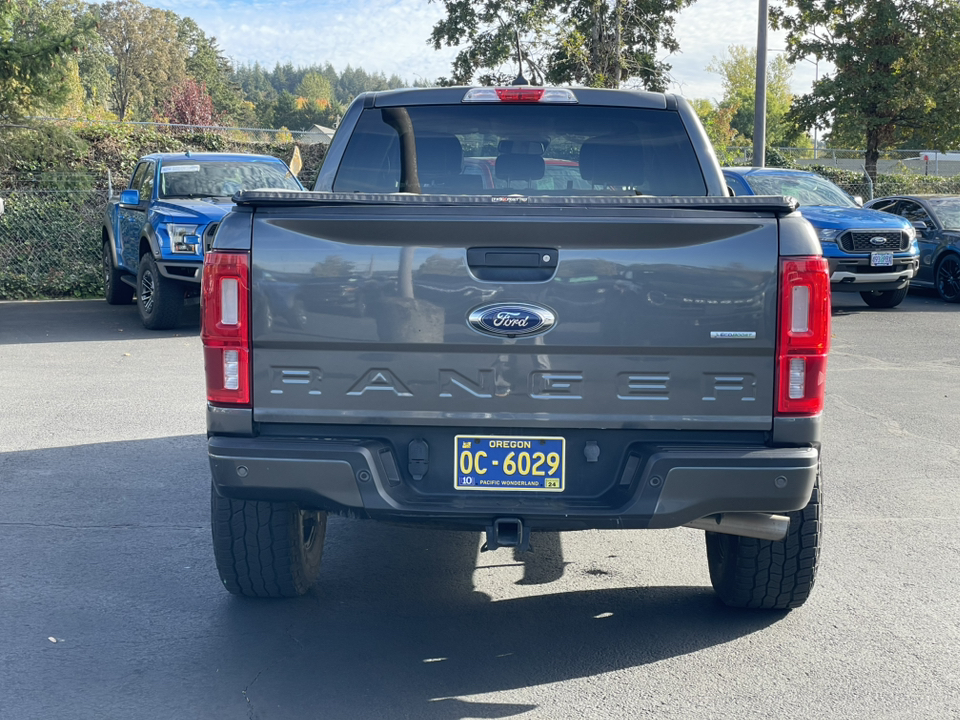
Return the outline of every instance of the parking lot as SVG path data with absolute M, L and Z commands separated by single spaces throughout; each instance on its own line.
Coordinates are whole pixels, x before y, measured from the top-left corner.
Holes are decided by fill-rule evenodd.
M 253 601 L 229 596 L 219 584 L 210 545 L 202 363 L 196 307 L 175 331 L 144 331 L 134 307 L 112 307 L 99 300 L 0 304 L 0 719 L 43 718 L 417 718 L 939 718 L 960 717 L 960 310 L 931 294 L 913 293 L 895 310 L 869 310 L 856 295 L 836 295 L 824 434 L 825 534 L 818 585 L 805 607 L 788 613 L 734 611 L 720 605 L 710 588 L 702 533 L 692 529 L 534 535 L 535 554 L 479 553 L 481 536 L 395 527 L 339 518 L 331 519 L 319 584 L 306 598 L 287 601 Z

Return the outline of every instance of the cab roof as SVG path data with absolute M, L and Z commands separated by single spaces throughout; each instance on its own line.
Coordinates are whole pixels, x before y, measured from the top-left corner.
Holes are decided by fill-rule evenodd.
M 433 88 L 410 88 L 363 93 L 357 97 L 362 100 L 365 108 L 428 105 L 460 105 L 466 93 L 479 86 L 454 86 Z M 635 107 L 665 110 L 676 110 L 678 105 L 676 95 L 645 91 L 603 89 L 580 87 L 565 87 L 561 89 L 571 91 L 577 99 L 578 104 L 623 107 Z M 504 87 L 527 87 L 531 86 L 500 86 Z
M 270 155 L 243 153 L 224 153 L 187 151 L 175 153 L 154 153 L 143 156 L 140 160 L 151 160 L 161 162 L 175 160 L 183 160 L 200 162 L 223 161 L 261 161 L 284 162 Z

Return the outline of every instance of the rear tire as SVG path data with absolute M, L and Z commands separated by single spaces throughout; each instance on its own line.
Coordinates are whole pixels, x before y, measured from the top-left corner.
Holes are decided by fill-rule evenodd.
M 115 267 L 108 240 L 105 239 L 102 245 L 102 262 L 104 289 L 104 296 L 107 303 L 113 305 L 120 305 L 129 304 L 133 301 L 134 288 L 123 281 L 123 274 Z
M 875 308 L 892 308 L 898 306 L 906 298 L 909 287 L 908 285 L 900 289 L 894 290 L 867 292 L 861 292 L 860 294 L 865 303 L 869 306 Z
M 960 256 L 949 254 L 942 258 L 937 265 L 935 273 L 935 287 L 942 300 L 949 303 L 960 303 Z
M 819 471 L 808 506 L 799 511 L 788 513 L 791 521 L 788 534 L 784 541 L 776 542 L 710 532 L 706 532 L 706 543 L 711 582 L 720 598 L 728 607 L 785 610 L 799 607 L 807 600 L 814 585 L 819 559 L 822 513 Z
M 238 500 L 220 497 L 211 486 L 211 522 L 215 560 L 222 583 L 229 592 L 241 596 L 268 598 L 295 597 L 305 594 L 316 582 L 322 557 L 327 519 L 326 512 L 301 510 L 296 504 Z
M 170 329 L 176 326 L 179 320 L 184 300 L 184 290 L 180 283 L 165 277 L 161 274 L 155 260 L 150 254 L 146 253 L 140 259 L 138 268 L 137 295 L 138 310 L 143 324 L 147 329 L 156 330 Z

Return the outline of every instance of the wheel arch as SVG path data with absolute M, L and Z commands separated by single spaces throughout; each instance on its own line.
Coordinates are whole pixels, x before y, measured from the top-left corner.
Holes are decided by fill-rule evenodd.
M 102 244 L 107 244 L 110 250 L 114 267 L 121 267 L 120 259 L 118 256 L 118 251 L 112 230 L 108 225 L 104 224 L 102 227 L 101 238 L 102 236 Z
M 960 248 L 952 246 L 948 246 L 941 249 L 939 253 L 935 256 L 933 264 L 934 270 L 936 272 L 942 262 L 948 257 L 953 256 L 959 260 L 960 260 Z
M 146 222 L 141 229 L 141 235 L 139 243 L 138 258 L 143 256 L 145 252 L 150 252 L 155 259 L 159 260 L 161 256 L 159 241 L 156 230 L 150 222 Z

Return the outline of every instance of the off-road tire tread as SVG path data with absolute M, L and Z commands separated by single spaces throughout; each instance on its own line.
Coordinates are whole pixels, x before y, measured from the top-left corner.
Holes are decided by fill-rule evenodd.
M 860 292 L 863 301 L 869 306 L 875 308 L 892 308 L 901 304 L 908 294 L 909 286 L 906 286 L 897 290 L 883 291 L 878 295 L 868 292 Z
M 728 606 L 742 608 L 786 610 L 800 607 L 808 598 L 814 586 L 820 552 L 820 537 L 822 529 L 822 512 L 820 479 L 818 475 L 808 506 L 799 511 L 787 513 L 791 519 L 790 528 L 784 541 L 778 542 L 706 532 L 711 581 L 721 600 Z M 726 542 L 730 561 L 723 570 L 717 567 L 712 557 L 717 542 Z
M 309 557 L 303 546 L 298 518 L 299 510 L 295 504 L 240 500 L 222 497 L 211 488 L 211 526 L 216 564 L 223 585 L 230 593 L 251 597 L 268 598 L 295 597 L 305 594 L 315 583 L 318 575 L 326 524 L 325 515 L 317 529 L 318 535 Z
M 163 330 L 175 328 L 179 321 L 183 307 L 184 297 L 181 284 L 162 275 L 155 261 L 151 255 L 145 253 L 140 259 L 141 268 L 145 263 L 151 264 L 155 280 L 153 312 L 146 314 L 138 297 L 138 311 L 145 328 L 153 330 Z M 138 270 L 137 283 L 138 293 L 141 284 L 139 271 Z

